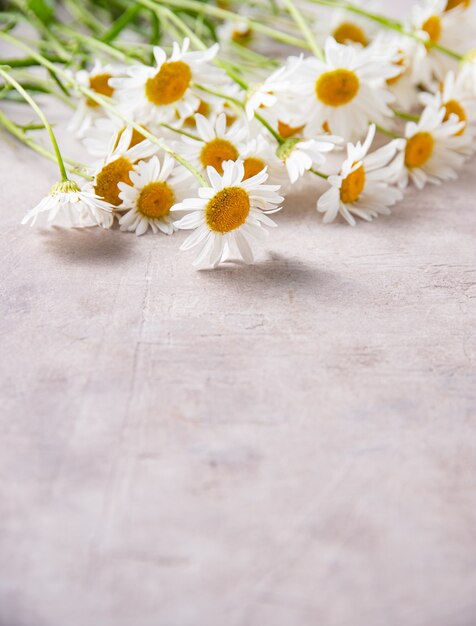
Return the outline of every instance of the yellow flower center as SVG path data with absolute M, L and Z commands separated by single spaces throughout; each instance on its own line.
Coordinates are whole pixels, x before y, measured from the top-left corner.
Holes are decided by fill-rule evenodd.
M 146 96 L 150 102 L 159 106 L 168 105 L 180 100 L 189 86 L 192 77 L 192 73 L 189 66 L 185 63 L 181 61 L 171 61 L 163 64 L 155 76 L 147 80 L 145 87 Z
M 278 121 L 278 131 L 281 136 L 286 139 L 295 135 L 299 133 L 304 127 L 304 125 L 295 127 L 293 127 L 279 120 Z
M 422 30 L 426 32 L 429 36 L 429 41 L 432 43 L 436 43 L 439 41 L 441 34 L 441 20 L 439 16 L 433 15 L 426 20 L 422 26 Z
M 211 230 L 224 234 L 233 230 L 244 224 L 249 213 L 250 209 L 250 202 L 248 194 L 242 187 L 226 187 L 211 198 L 207 205 L 205 213 L 206 221 Z
M 360 43 L 365 47 L 368 43 L 367 39 L 363 31 L 360 27 L 355 24 L 351 22 L 342 22 L 336 29 L 333 34 L 334 39 L 339 43 L 343 44 L 347 44 L 350 42 Z
M 118 183 L 123 182 L 127 184 L 132 184 L 129 175 L 133 168 L 132 164 L 126 157 L 119 157 L 119 158 L 104 166 L 101 171 L 97 174 L 94 188 L 96 194 L 114 206 L 118 206 L 121 202 L 119 195 Z
M 206 102 L 200 99 L 199 105 L 197 109 L 194 114 L 188 117 L 184 121 L 185 126 L 194 127 L 195 125 L 195 115 L 198 114 L 205 115 L 203 116 L 208 117 L 210 110 L 210 105 Z
M 467 116 L 465 110 L 458 101 L 454 100 L 450 100 L 445 103 L 445 112 L 444 121 L 448 120 L 452 114 L 457 116 L 460 122 L 466 122 Z M 457 136 L 463 135 L 465 130 L 466 124 L 465 124 L 462 129 L 454 134 Z
M 251 40 L 252 35 L 252 31 L 249 27 L 244 30 L 245 31 L 235 30 L 232 32 L 231 39 L 236 43 L 243 45 L 247 43 Z
M 147 138 L 134 128 L 132 131 L 131 138 L 128 149 L 133 147 L 139 143 L 140 143 Z M 114 145 L 114 149 L 116 148 L 125 130 L 125 127 L 118 132 L 115 144 Z
M 467 7 L 468 9 L 471 4 L 471 0 L 448 0 L 446 6 L 445 11 L 448 11 L 457 7 L 460 6 L 464 7 L 466 9 Z
M 263 170 L 267 166 L 261 159 L 254 157 L 249 157 L 244 160 L 244 180 L 245 180 L 254 176 Z
M 433 152 L 434 144 L 433 136 L 427 132 L 419 132 L 409 139 L 408 139 L 405 151 L 405 165 L 409 168 L 419 167 L 425 164 L 430 158 Z
M 361 166 L 349 174 L 341 183 L 340 196 L 343 203 L 352 203 L 357 200 L 365 187 L 366 177 L 363 165 Z
M 98 94 L 103 95 L 111 98 L 114 92 L 114 88 L 110 86 L 108 82 L 112 76 L 108 73 L 102 73 L 89 77 L 89 87 Z M 91 107 L 96 107 L 101 106 L 96 102 L 88 97 L 87 104 Z
M 337 69 L 332 71 L 323 73 L 316 82 L 315 89 L 317 98 L 327 106 L 339 107 L 348 103 L 354 99 L 359 90 L 360 83 L 358 78 L 354 72 L 346 69 Z
M 203 166 L 203 167 L 212 166 L 216 169 L 218 173 L 223 174 L 223 169 L 222 165 L 224 161 L 231 160 L 235 161 L 239 156 L 238 151 L 234 145 L 228 141 L 220 138 L 217 138 L 207 143 L 206 143 L 201 152 L 200 156 L 200 160 Z
M 171 208 L 175 202 L 175 196 L 170 186 L 165 182 L 152 182 L 144 186 L 139 195 L 136 205 L 137 211 L 147 218 L 161 218 L 169 214 Z

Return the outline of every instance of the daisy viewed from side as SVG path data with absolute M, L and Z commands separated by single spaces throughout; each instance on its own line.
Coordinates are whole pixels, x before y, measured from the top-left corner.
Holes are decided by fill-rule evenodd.
M 209 120 L 200 114 L 195 114 L 196 128 L 198 135 L 197 139 L 184 135 L 176 150 L 182 154 L 199 169 L 205 170 L 209 166 L 214 167 L 219 174 L 223 174 L 223 163 L 228 160 L 235 161 L 240 157 L 248 139 L 249 131 L 248 127 L 240 120 L 235 121 L 231 127 L 227 128 L 227 119 L 225 113 L 221 113 L 213 120 Z
M 464 122 L 459 122 L 455 115 L 444 121 L 446 111 L 443 106 L 440 110 L 426 106 L 418 122 L 407 122 L 405 129 L 405 141 L 396 160 L 400 165 L 398 181 L 400 187 L 406 187 L 410 179 L 421 190 L 427 182 L 438 184 L 442 181 L 457 178 L 456 170 L 464 163 L 464 154 L 471 142 L 471 136 L 458 134 L 464 127 Z
M 134 168 L 134 164 L 141 159 L 148 158 L 157 152 L 157 146 L 146 140 L 130 147 L 133 134 L 133 128 L 127 127 L 120 135 L 116 145 L 111 147 L 109 154 L 98 164 L 94 170 L 94 180 L 93 185 L 95 193 L 112 205 L 116 207 L 121 203 L 118 184 L 121 182 L 129 184 L 131 182 L 130 175 Z
M 267 215 L 278 211 L 283 200 L 282 196 L 278 195 L 279 185 L 264 185 L 268 175 L 265 169 L 249 179 L 244 179 L 245 173 L 243 161 L 226 161 L 223 165 L 223 175 L 219 174 L 213 167 L 209 166 L 206 170 L 211 186 L 198 189 L 198 197 L 189 198 L 175 205 L 172 210 L 192 211 L 174 224 L 177 228 L 195 230 L 181 246 L 181 250 L 187 250 L 199 246 L 199 252 L 193 265 L 215 267 L 228 258 L 235 248 L 246 263 L 252 263 L 253 256 L 247 237 L 262 239 L 268 234 L 263 226 L 277 226 Z
M 162 161 L 156 156 L 147 161 L 140 161 L 137 165 L 135 170 L 130 173 L 131 185 L 119 181 L 120 197 L 122 202 L 117 210 L 129 209 L 120 219 L 119 223 L 123 231 L 134 232 L 138 235 L 142 235 L 150 228 L 155 233 L 160 231 L 171 236 L 175 229 L 170 213 L 171 209 L 178 201 L 183 199 L 194 185 L 193 180 L 189 173 L 168 154 L 164 154 Z
M 66 180 L 53 186 L 48 196 L 42 199 L 39 204 L 30 210 L 22 220 L 23 225 L 31 220 L 31 225 L 34 225 L 40 213 L 48 213 L 48 222 L 52 223 L 60 213 L 64 214 L 73 227 L 87 227 L 97 225 L 108 228 L 112 225 L 113 219 L 112 211 L 113 207 L 89 190 L 81 190 L 74 181 Z
M 105 96 L 111 98 L 114 94 L 114 88 L 110 85 L 109 80 L 119 74 L 119 69 L 111 65 L 103 65 L 100 61 L 96 61 L 91 70 L 81 70 L 75 74 L 75 79 L 78 84 L 89 88 L 101 96 Z M 75 133 L 78 137 L 82 137 L 86 131 L 90 128 L 94 121 L 104 114 L 104 112 L 99 104 L 78 92 L 78 105 L 72 118 L 68 126 L 69 130 Z
M 124 122 L 117 117 L 111 116 L 98 118 L 85 132 L 82 138 L 82 142 L 89 154 L 99 159 L 104 159 L 109 155 L 117 148 L 119 140 L 126 129 Z M 126 149 L 132 148 L 146 139 L 143 135 L 133 128 L 130 133 L 130 142 Z
M 284 165 L 291 183 L 295 183 L 300 178 L 309 170 L 314 166 L 318 167 L 324 164 L 326 160 L 324 154 L 332 151 L 338 144 L 342 143 L 342 138 L 331 135 L 321 135 L 314 139 L 306 140 L 302 140 L 298 138 L 290 138 L 284 141 L 277 149 L 277 155 Z
M 347 144 L 347 157 L 342 164 L 340 174 L 329 176 L 327 181 L 331 187 L 318 199 L 317 210 L 324 214 L 323 223 L 331 223 L 339 213 L 353 227 L 356 223 L 355 217 L 370 221 L 379 215 L 391 213 L 389 208 L 402 198 L 402 191 L 390 185 L 395 178 L 395 165 L 389 164 L 396 154 L 399 140 L 393 141 L 372 153 L 368 154 L 375 135 L 375 125 L 371 125 L 364 143 Z
M 189 39 L 185 38 L 181 48 L 175 41 L 169 60 L 163 49 L 156 46 L 153 50 L 156 66 L 137 65 L 127 68 L 125 77 L 112 79 L 110 83 L 116 90 L 117 98 L 127 112 L 147 122 L 168 122 L 175 121 L 178 115 L 179 120 L 183 120 L 190 116 L 198 109 L 201 97 L 196 84 L 215 84 L 223 80 L 224 73 L 210 64 L 218 51 L 218 43 L 204 51 L 189 51 Z
M 385 58 L 376 56 L 370 48 L 359 49 L 339 44 L 330 36 L 326 41 L 325 50 L 325 61 L 312 57 L 305 59 L 295 78 L 293 89 L 297 109 L 296 125 L 306 123 L 305 136 L 312 136 L 326 130 L 349 140 L 360 137 L 366 130 L 370 121 L 382 123 L 385 117 L 392 116 L 392 112 L 388 105 L 395 99 L 385 86 L 385 80 L 397 75 L 401 71 Z
M 425 106 L 429 106 L 438 110 L 444 106 L 445 112 L 444 121 L 449 120 L 451 115 L 458 121 L 465 124 L 457 133 L 457 135 L 462 135 L 468 132 L 472 135 L 469 123 L 476 121 L 476 97 L 469 88 L 464 73 L 460 73 L 455 76 L 454 72 L 450 71 L 447 74 L 440 90 L 435 93 L 426 92 L 420 93 L 420 100 Z M 472 146 L 468 146 L 468 150 L 472 151 Z

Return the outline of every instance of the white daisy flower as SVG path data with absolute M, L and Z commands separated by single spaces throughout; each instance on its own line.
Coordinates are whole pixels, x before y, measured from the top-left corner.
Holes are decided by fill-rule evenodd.
M 96 225 L 108 228 L 112 225 L 113 219 L 112 211 L 113 207 L 89 190 L 81 190 L 74 181 L 69 180 L 58 183 L 53 186 L 48 196 L 44 197 L 37 206 L 31 209 L 23 219 L 22 225 L 32 220 L 31 226 L 34 225 L 40 213 L 48 212 L 48 222 L 52 223 L 60 213 L 64 214 L 73 227 L 86 227 Z
M 447 10 L 448 0 L 423 0 L 412 8 L 410 18 L 409 29 L 430 43 L 439 45 L 464 55 L 470 46 L 474 44 L 474 27 L 464 14 L 463 3 L 457 3 L 451 10 Z M 419 51 L 418 58 L 415 63 L 421 76 L 421 80 L 427 87 L 431 87 L 434 75 L 439 80 L 443 80 L 446 72 L 452 69 L 456 69 L 457 63 L 455 59 L 433 47 L 427 45 L 423 43 L 418 43 Z
M 96 165 L 93 170 L 94 180 L 93 186 L 96 194 L 115 207 L 117 207 L 121 204 L 118 183 L 122 182 L 127 183 L 131 182 L 130 175 L 134 168 L 134 164 L 141 159 L 148 158 L 157 152 L 158 148 L 156 145 L 147 140 L 143 141 L 130 147 L 133 134 L 133 128 L 127 127 L 120 135 L 116 144 L 110 146 L 110 151 L 103 160 Z
M 298 138 L 289 138 L 277 148 L 277 155 L 285 166 L 290 182 L 294 183 L 313 167 L 319 167 L 325 163 L 326 159 L 324 154 L 332 151 L 338 144 L 342 143 L 342 138 L 331 135 L 322 135 L 310 140 L 301 140 Z
M 129 209 L 121 218 L 119 222 L 122 231 L 135 232 L 137 236 L 144 234 L 150 227 L 154 233 L 160 231 L 171 236 L 175 229 L 170 211 L 174 204 L 183 199 L 194 185 L 190 175 L 169 155 L 165 154 L 161 164 L 158 157 L 154 156 L 148 161 L 140 161 L 137 165 L 135 171 L 130 172 L 131 185 L 122 182 L 118 184 L 120 191 L 119 195 L 122 201 L 118 209 Z
M 357 14 L 352 14 L 343 8 L 339 8 L 337 4 L 335 7 L 316 7 L 317 11 L 317 15 L 313 27 L 319 45 L 323 46 L 328 36 L 332 36 L 338 43 L 349 45 L 366 46 L 371 42 L 378 29 L 377 24 L 366 18 Z M 378 2 L 366 0 L 354 0 L 353 6 L 362 8 L 374 12 L 379 10 Z
M 121 119 L 114 116 L 108 116 L 97 119 L 85 132 L 82 138 L 82 142 L 89 154 L 101 160 L 106 158 L 117 146 L 118 142 L 126 127 Z M 133 128 L 131 131 L 131 138 L 128 148 L 132 148 L 146 139 L 143 135 Z
M 181 142 L 176 144 L 176 150 L 200 170 L 204 170 L 209 166 L 213 166 L 221 175 L 223 171 L 222 164 L 227 160 L 235 161 L 241 156 L 249 137 L 249 129 L 243 121 L 237 120 L 228 129 L 226 114 L 221 112 L 214 121 L 210 120 L 199 114 L 195 115 L 196 128 L 198 135 L 197 139 L 186 136 L 181 137 Z
M 119 69 L 111 64 L 103 65 L 100 61 L 96 61 L 93 67 L 90 71 L 84 69 L 77 72 L 74 76 L 75 81 L 84 87 L 87 87 L 99 94 L 110 98 L 114 96 L 114 89 L 108 81 L 119 74 Z M 97 118 L 104 115 L 102 107 L 93 100 L 78 92 L 77 97 L 78 104 L 74 114 L 68 125 L 68 130 L 75 133 L 78 137 L 82 137 Z
M 196 84 L 208 85 L 223 82 L 225 73 L 210 64 L 218 52 L 218 43 L 204 51 L 188 51 L 190 41 L 186 37 L 181 47 L 174 41 L 172 54 L 169 59 L 162 48 L 155 46 L 153 52 L 156 63 L 155 67 L 143 65 L 132 66 L 126 70 L 127 77 L 112 79 L 110 83 L 116 90 L 117 98 L 127 112 L 147 122 L 170 122 L 178 119 L 183 120 L 196 112 L 203 94 L 197 89 Z
M 396 104 L 406 110 L 410 110 L 418 104 L 418 86 L 421 81 L 421 77 L 419 73 L 419 56 L 426 56 L 426 50 L 422 52 L 416 41 L 411 38 L 392 31 L 380 31 L 369 47 L 377 56 L 386 58 L 399 71 L 396 75 L 386 80 L 387 87 L 396 98 Z
M 457 120 L 456 116 L 451 116 L 448 120 L 444 121 L 446 113 L 445 108 L 438 110 L 431 107 L 426 107 L 417 123 L 408 121 L 405 128 L 405 143 L 401 145 L 402 149 L 396 160 L 399 164 L 400 170 L 398 181 L 400 187 L 407 187 L 410 178 L 417 188 L 422 189 L 428 181 L 437 185 L 442 181 L 457 178 L 456 170 L 464 163 L 463 153 L 471 142 L 471 137 L 467 135 L 457 135 L 464 127 L 464 123 Z
M 246 46 L 252 41 L 254 33 L 247 20 L 243 19 L 244 21 L 226 20 L 218 27 L 217 31 L 219 39 L 223 46 L 232 42 L 241 45 Z
M 300 57 L 289 57 L 284 65 L 272 73 L 266 80 L 251 87 L 246 97 L 245 108 L 246 116 L 250 122 L 253 118 L 257 110 L 264 108 L 269 109 L 280 102 L 282 107 L 286 105 L 286 99 L 289 95 L 292 84 L 292 77 L 304 58 Z
M 395 99 L 387 88 L 384 81 L 398 74 L 399 70 L 384 57 L 376 57 L 370 48 L 359 49 L 339 44 L 330 36 L 326 42 L 325 50 L 326 60 L 322 61 L 313 57 L 306 58 L 296 75 L 293 86 L 297 113 L 296 123 L 306 123 L 306 136 L 312 136 L 326 128 L 331 132 L 347 139 L 359 137 L 365 132 L 370 121 L 382 123 L 385 117 L 392 116 L 392 112 L 388 105 Z
M 273 139 L 273 146 L 265 136 L 261 134 L 257 134 L 245 144 L 240 151 L 240 158 L 243 162 L 245 172 L 244 179 L 245 180 L 254 176 L 261 171 L 266 168 L 268 175 L 268 182 L 282 185 L 287 179 L 286 172 L 281 161 L 276 154 L 276 143 Z
M 424 92 L 419 95 L 421 103 L 439 111 L 443 107 L 445 110 L 444 122 L 452 116 L 458 121 L 465 123 L 462 129 L 457 132 L 457 135 L 462 135 L 466 133 L 474 137 L 474 133 L 468 125 L 476 120 L 476 97 L 469 88 L 464 73 L 460 73 L 456 76 L 451 70 L 446 76 L 440 90 L 435 93 Z M 464 147 L 466 154 L 470 154 L 475 150 L 472 144 Z
M 246 263 L 252 263 L 253 255 L 247 237 L 262 239 L 268 234 L 264 226 L 273 227 L 277 225 L 269 218 L 267 214 L 278 211 L 283 200 L 282 196 L 278 195 L 279 185 L 269 185 L 263 184 L 267 179 L 267 173 L 264 169 L 256 175 L 246 180 L 243 162 L 240 160 L 224 162 L 222 177 L 211 165 L 206 169 L 211 186 L 198 189 L 198 198 L 190 198 L 174 206 L 172 210 L 186 210 L 192 212 L 175 223 L 177 228 L 195 230 L 181 246 L 181 250 L 187 250 L 199 246 L 200 250 L 193 264 L 197 266 L 207 265 L 213 267 L 226 260 L 235 247 Z
M 395 140 L 368 155 L 375 133 L 375 125 L 371 125 L 364 143 L 347 144 L 347 157 L 343 163 L 339 174 L 330 176 L 327 180 L 331 187 L 318 199 L 317 210 L 324 214 L 323 223 L 331 223 L 339 213 L 353 227 L 356 223 L 355 216 L 368 221 L 382 214 L 388 215 L 390 211 L 389 207 L 393 205 L 402 198 L 402 191 L 389 185 L 395 178 L 396 168 L 394 164 L 388 165 L 396 154 L 399 140 Z

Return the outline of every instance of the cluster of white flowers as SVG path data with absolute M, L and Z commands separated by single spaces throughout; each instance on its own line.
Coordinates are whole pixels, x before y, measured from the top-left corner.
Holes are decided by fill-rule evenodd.
M 316 209 L 325 224 L 339 218 L 351 225 L 391 213 L 389 209 L 402 199 L 405 187 L 412 183 L 418 188 L 455 178 L 457 171 L 474 150 L 474 123 L 476 119 L 476 60 L 470 49 L 475 40 L 475 22 L 469 0 L 422 0 L 402 25 L 393 29 L 364 14 L 371 4 L 365 1 L 357 11 L 302 2 L 298 4 L 323 55 L 289 56 L 269 72 L 269 64 L 256 64 L 251 71 L 246 64 L 237 77 L 229 60 L 237 47 L 261 58 L 263 44 L 244 14 L 242 22 L 224 22 L 218 30 L 220 42 L 202 49 L 187 39 L 171 48 L 153 48 L 154 64 L 104 65 L 96 62 L 90 71 L 82 70 L 74 76 L 78 104 L 71 126 L 95 161 L 88 170 L 90 181 L 81 191 L 75 183 L 57 185 L 46 199 L 28 213 L 25 222 L 46 211 L 52 220 L 62 207 L 73 225 L 111 227 L 116 219 L 123 232 L 171 234 L 180 229 L 193 230 L 180 249 L 196 248 L 195 266 L 212 267 L 237 255 L 249 264 L 253 258 L 248 239 L 263 239 L 275 224 L 268 215 L 279 210 L 283 200 L 304 178 L 316 188 Z

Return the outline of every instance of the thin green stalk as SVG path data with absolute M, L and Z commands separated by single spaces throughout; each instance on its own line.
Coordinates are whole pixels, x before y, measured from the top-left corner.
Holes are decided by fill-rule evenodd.
M 273 39 L 293 46 L 305 49 L 309 49 L 309 45 L 303 40 L 265 25 L 258 21 L 248 17 L 196 0 L 161 0 L 161 5 L 165 4 L 167 5 L 207 14 L 220 19 L 233 21 L 246 22 L 248 26 L 256 31 L 268 36 Z
M 56 163 L 57 159 L 55 153 L 48 150 L 29 137 L 24 131 L 0 111 L 0 125 L 6 129 L 10 134 L 18 139 L 28 147 L 45 158 Z M 84 173 L 81 168 L 85 166 L 69 159 L 65 158 L 64 161 L 65 165 L 70 172 L 89 180 L 93 178 L 92 177 Z
M 421 119 L 419 115 L 415 115 L 401 111 L 396 110 L 392 109 L 394 114 L 398 117 L 404 120 L 417 122 Z
M 394 139 L 401 138 L 401 135 L 398 134 L 380 125 L 376 124 L 376 129 L 380 132 Z
M 63 23 L 60 27 L 62 31 L 66 32 L 69 36 L 74 38 L 88 47 L 103 53 L 122 62 L 129 63 L 134 63 L 130 57 L 114 47 L 93 37 L 83 34 L 64 24 Z
M 116 39 L 117 37 L 128 25 L 137 15 L 141 11 L 141 6 L 138 4 L 131 4 L 127 10 L 116 20 L 105 34 L 101 38 L 104 43 L 109 43 Z
M 323 173 L 311 167 L 309 171 L 323 179 L 327 180 L 329 177 L 329 175 Z
M 68 178 L 63 159 L 52 128 L 46 117 L 39 106 L 36 103 L 17 81 L 4 70 L 0 68 L 0 75 L 18 91 L 38 116 L 44 125 L 50 138 L 60 172 L 63 181 L 67 181 Z
M 310 49 L 316 57 L 322 60 L 324 57 L 322 50 L 317 44 L 316 39 L 303 16 L 292 0 L 283 0 L 283 3 L 291 16 L 301 31 L 308 44 Z

